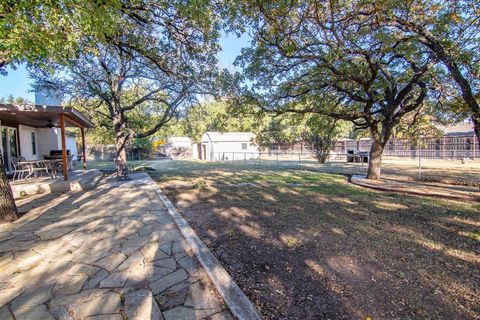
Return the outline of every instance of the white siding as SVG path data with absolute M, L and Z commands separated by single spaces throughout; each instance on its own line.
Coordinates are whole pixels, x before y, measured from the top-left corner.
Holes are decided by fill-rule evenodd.
M 77 159 L 77 154 L 78 154 L 75 136 L 66 135 L 66 149 L 69 150 L 70 150 L 70 154 L 74 156 L 72 161 L 76 161 Z M 60 142 L 60 148 L 58 149 L 61 149 L 61 144 Z
M 239 142 L 217 142 L 209 143 L 207 147 L 207 160 L 238 160 L 246 158 L 246 159 L 250 159 L 258 157 L 258 148 L 253 142 L 249 141 L 241 141 Z M 242 144 L 247 144 L 247 149 L 242 149 Z
M 19 137 L 20 155 L 27 160 L 42 160 L 44 155 L 49 155 L 51 150 L 62 150 L 60 129 L 56 128 L 36 128 L 23 125 L 19 125 L 18 131 Z M 78 153 L 75 136 L 66 134 L 66 147 L 74 157 L 76 161 Z M 31 133 L 34 132 L 36 137 L 36 154 L 33 154 L 32 138 Z
M 258 148 L 254 141 L 255 136 L 253 133 L 243 132 L 228 133 L 210 132 L 206 132 L 202 137 L 202 159 L 210 161 L 235 160 L 254 159 L 259 156 Z M 246 145 L 246 149 L 242 148 Z
M 197 160 L 198 160 L 199 151 L 198 149 L 198 145 L 199 144 L 195 143 L 193 144 L 192 145 L 192 159 Z
M 39 152 L 39 146 L 38 142 L 39 140 L 38 129 L 29 126 L 19 125 L 19 138 L 20 152 L 21 156 L 28 160 L 38 160 L 42 158 Z M 35 135 L 35 144 L 36 154 L 33 153 L 32 136 L 32 131 Z
M 45 155 L 49 155 L 51 150 L 60 150 L 61 148 L 60 137 L 59 130 L 55 128 L 38 128 L 38 142 L 39 155 L 41 159 Z

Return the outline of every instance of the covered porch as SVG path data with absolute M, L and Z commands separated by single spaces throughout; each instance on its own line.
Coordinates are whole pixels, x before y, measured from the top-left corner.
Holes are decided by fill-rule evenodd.
M 38 177 L 22 180 L 11 181 L 10 184 L 14 198 L 19 199 L 28 195 L 32 195 L 50 193 L 70 191 L 80 191 L 91 190 L 98 184 L 103 177 L 103 173 L 96 169 L 91 169 L 87 170 L 73 170 L 69 172 L 68 181 L 64 180 L 63 175 L 56 178 L 44 177 Z
M 0 147 L 3 163 L 8 173 L 15 170 L 13 160 L 21 159 L 27 167 L 29 162 L 33 164 L 48 161 L 58 162 L 63 181 L 69 181 L 69 159 L 73 159 L 77 154 L 77 148 L 75 138 L 71 139 L 71 134 L 66 129 L 70 127 L 79 128 L 81 139 L 80 147 L 82 156 L 81 157 L 83 171 L 87 171 L 87 166 L 85 154 L 85 129 L 94 127 L 93 123 L 77 110 L 71 107 L 53 106 L 0 104 L 0 122 L 1 140 Z M 36 179 L 38 183 L 42 183 L 49 178 L 43 177 Z M 23 181 L 13 182 L 13 185 L 21 185 Z M 57 180 L 57 176 L 51 175 L 51 180 Z M 78 176 L 79 172 L 74 174 Z

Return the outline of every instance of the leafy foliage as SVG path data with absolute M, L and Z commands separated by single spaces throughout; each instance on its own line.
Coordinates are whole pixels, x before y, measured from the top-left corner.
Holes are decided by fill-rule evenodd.
M 118 0 L 90 1 L 66 0 L 57 1 L 53 0 L 41 1 L 19 0 L 17 1 L 4 1 L 0 2 L 0 56 L 0 71 L 4 71 L 7 65 L 25 61 L 35 63 L 45 60 L 50 61 L 65 62 L 70 58 L 75 56 L 79 48 L 79 44 L 84 43 L 87 38 L 93 43 L 105 41 L 107 35 L 116 33 L 115 23 L 122 13 L 122 1 Z M 84 45 L 83 50 L 88 49 Z
M 270 147 L 275 144 L 282 145 L 291 145 L 297 142 L 305 142 L 313 152 L 315 157 L 319 162 L 324 163 L 327 159 L 330 152 L 339 138 L 347 136 L 351 129 L 351 125 L 347 122 L 339 120 L 326 116 L 318 114 L 309 114 L 305 115 L 291 114 L 287 113 L 270 119 L 268 125 L 257 135 L 257 139 L 260 146 L 265 147 Z
M 210 16 L 212 12 L 207 10 L 200 13 L 195 10 L 202 4 L 207 6 L 208 2 L 199 2 L 194 4 L 176 3 L 154 3 L 142 1 L 137 5 L 123 4 L 127 12 L 116 21 L 123 33 L 106 36 L 106 42 L 93 45 L 88 41 L 84 44 L 92 50 L 83 50 L 76 56 L 70 59 L 66 70 L 57 65 L 51 65 L 56 72 L 54 76 L 40 66 L 42 73 L 37 72 L 37 86 L 63 92 L 66 97 L 73 99 L 85 109 L 99 116 L 100 124 L 114 130 L 118 156 L 124 158 L 124 150 L 130 139 L 148 137 L 160 130 L 171 120 L 179 116 L 195 103 L 198 95 L 213 92 L 213 79 L 216 74 L 217 24 Z
M 438 80 L 435 86 L 437 93 L 447 94 L 447 99 L 440 99 L 439 105 L 450 111 L 464 117 L 466 109 L 473 122 L 476 135 L 480 143 L 480 106 L 479 101 L 480 91 L 480 4 L 476 1 L 466 0 L 450 2 L 441 2 L 430 0 L 408 4 L 403 1 L 388 1 L 378 5 L 370 3 L 363 14 L 381 16 L 381 22 L 396 28 L 397 32 L 410 42 L 418 43 L 435 56 L 439 62 L 436 66 L 439 75 L 443 75 L 446 71 L 450 78 L 443 76 Z
M 303 134 L 304 139 L 309 145 L 314 154 L 314 157 L 321 163 L 325 163 L 328 159 L 329 153 L 334 147 L 337 140 L 346 134 L 351 127 L 346 122 L 337 120 L 328 116 L 312 115 L 306 121 L 306 126 L 308 130 Z
M 207 101 L 188 110 L 186 116 L 183 120 L 183 126 L 185 135 L 189 136 L 193 141 L 200 141 L 202 134 L 208 131 L 230 132 L 235 131 L 249 131 L 258 132 L 259 124 L 262 120 L 258 115 L 237 112 L 229 105 L 227 101 Z
M 317 113 L 352 122 L 358 128 L 368 129 L 373 140 L 368 177 L 379 178 L 382 151 L 395 127 L 403 117 L 419 109 L 429 97 L 428 88 L 432 81 L 432 66 L 436 59 L 418 43 L 408 41 L 393 28 L 379 23 L 375 16 L 358 14 L 364 9 L 364 1 L 329 1 L 331 2 L 308 1 L 292 2 L 282 1 L 242 2 L 241 8 L 249 18 L 248 25 L 254 35 L 254 47 L 245 49 L 238 61 L 251 85 L 245 87 L 243 103 L 251 103 L 269 111 L 303 113 Z

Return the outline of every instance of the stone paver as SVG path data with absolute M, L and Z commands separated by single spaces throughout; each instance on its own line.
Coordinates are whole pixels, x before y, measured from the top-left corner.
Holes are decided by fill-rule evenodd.
M 77 305 L 74 305 L 71 309 L 75 318 L 81 319 L 90 316 L 109 314 L 119 313 L 121 306 L 121 299 L 120 294 L 113 292 L 108 292 L 104 294 L 99 296 L 98 296 L 91 300 L 89 300 Z
M 150 284 L 150 287 L 154 293 L 155 294 L 161 293 L 162 292 L 176 284 L 177 284 L 187 279 L 188 277 L 187 273 L 182 269 L 180 269 L 176 271 L 171 273 L 170 274 L 155 281 Z
M 33 319 L 40 320 L 53 320 L 55 319 L 52 314 L 49 313 L 45 305 L 40 305 L 30 308 L 24 308 L 16 310 L 13 311 L 16 320 L 29 320 Z
M 86 319 L 92 320 L 115 319 L 232 319 L 229 310 L 218 296 L 212 284 L 192 254 L 192 250 L 184 239 L 156 192 L 152 181 L 141 174 L 134 174 L 131 180 L 118 182 L 113 179 L 106 179 L 95 189 L 85 192 L 54 194 L 20 200 L 20 210 L 29 210 L 27 214 L 14 223 L 0 225 L 0 319 L 63 319 L 67 320 Z
M 129 320 L 140 320 L 144 319 L 161 320 L 163 319 L 161 312 L 153 296 L 151 291 L 147 289 L 143 289 L 132 292 L 125 295 L 125 313 Z
M 5 320 L 14 320 L 14 319 L 8 308 L 8 306 L 3 306 L 5 307 L 0 308 L 0 319 Z
M 11 305 L 11 309 L 15 311 L 16 310 L 25 308 L 29 308 L 40 305 L 46 302 L 52 298 L 52 286 L 48 286 L 44 287 L 37 288 L 32 291 L 24 293 L 13 301 Z

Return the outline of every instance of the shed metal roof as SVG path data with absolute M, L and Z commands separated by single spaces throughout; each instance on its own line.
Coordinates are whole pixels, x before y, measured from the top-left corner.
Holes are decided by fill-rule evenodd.
M 249 142 L 253 140 L 256 136 L 254 133 L 248 132 L 223 132 L 225 133 L 219 132 L 205 132 L 202 136 L 202 142 Z

